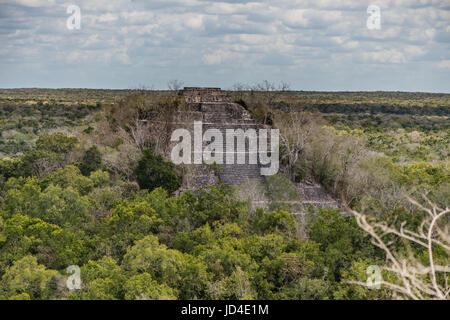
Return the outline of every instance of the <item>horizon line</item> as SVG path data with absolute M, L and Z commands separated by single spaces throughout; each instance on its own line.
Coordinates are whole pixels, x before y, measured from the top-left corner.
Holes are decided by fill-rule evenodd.
M 271 92 L 286 92 L 284 93 L 293 92 L 316 93 L 413 93 L 436 94 L 450 94 L 450 91 L 446 92 L 434 91 L 418 91 L 396 90 L 315 90 L 295 89 L 285 90 L 286 91 L 278 90 L 274 90 Z M 62 87 L 9 87 L 5 88 L 0 88 L 0 90 L 66 90 L 97 90 L 120 91 L 145 91 L 164 92 L 177 91 L 177 90 L 163 89 L 145 88 L 104 88 Z M 220 87 L 212 87 L 204 86 L 206 87 L 199 86 L 199 88 L 219 88 L 224 91 L 235 92 L 242 92 L 253 91 L 251 90 L 243 90 L 223 89 Z M 264 90 L 252 90 L 258 92 L 264 92 Z M 178 91 L 182 90 L 186 87 L 182 87 L 184 88 L 179 90 Z

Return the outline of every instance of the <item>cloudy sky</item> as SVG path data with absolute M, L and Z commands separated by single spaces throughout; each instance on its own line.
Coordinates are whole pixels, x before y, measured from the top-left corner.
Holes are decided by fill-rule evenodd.
M 450 0 L 280 0 L 250 1 L 227 0 L 217 1 L 195 0 L 0 0 L 0 88 L 27 87 L 133 88 L 144 86 L 165 89 L 170 79 L 181 79 L 186 85 L 231 87 L 236 82 L 255 83 L 265 79 L 275 82 L 286 81 L 296 90 L 370 90 L 450 92 Z M 381 29 L 370 30 L 367 26 L 369 4 L 381 8 Z M 72 4 L 81 9 L 81 28 L 71 30 L 66 26 L 69 15 L 66 10 Z

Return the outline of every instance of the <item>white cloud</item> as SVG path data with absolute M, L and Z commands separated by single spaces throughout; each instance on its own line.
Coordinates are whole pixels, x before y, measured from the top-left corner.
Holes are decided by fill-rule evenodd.
M 37 7 L 54 6 L 56 2 L 55 0 L 4 0 L 1 2 L 16 4 L 28 7 Z
M 203 62 L 208 65 L 218 65 L 222 64 L 227 61 L 233 60 L 235 64 L 236 62 L 235 58 L 238 58 L 237 55 L 230 52 L 221 50 L 218 50 L 211 53 L 203 55 Z
M 157 69 L 168 74 L 167 78 L 179 78 L 178 73 L 192 75 L 193 71 L 200 76 L 207 78 L 220 71 L 224 78 L 228 69 L 240 72 L 250 78 L 267 73 L 266 78 L 272 78 L 267 68 L 277 67 L 281 76 L 297 80 L 298 71 L 307 67 L 311 70 L 324 70 L 324 66 L 331 73 L 338 69 L 345 73 L 363 66 L 369 74 L 373 64 L 392 66 L 405 72 L 412 72 L 411 63 L 420 63 L 432 71 L 447 72 L 450 55 L 450 19 L 449 0 L 376 0 L 369 2 L 381 6 L 382 30 L 368 30 L 366 26 L 368 3 L 357 0 L 260 0 L 245 1 L 179 0 L 76 0 L 82 11 L 82 30 L 71 31 L 66 28 L 66 6 L 71 3 L 67 0 L 0 0 L 0 41 L 4 44 L 0 51 L 0 68 L 7 64 L 9 68 L 19 68 L 30 61 L 51 72 L 57 62 L 61 71 L 68 65 L 78 65 L 77 69 L 92 73 L 93 67 L 104 66 L 110 73 L 119 72 L 121 66 L 126 65 L 129 70 L 128 77 L 116 76 L 126 82 L 133 82 L 138 74 L 145 78 L 148 74 L 147 70 Z M 0 76 L 0 86 L 9 83 L 3 72 Z M 98 78 L 110 80 L 111 76 L 107 73 L 99 73 Z M 253 72 L 249 75 L 244 74 L 243 67 L 251 66 Z M 231 71 L 226 81 L 236 82 Z M 322 79 L 328 81 L 328 75 Z
M 98 17 L 98 21 L 101 22 L 112 22 L 118 20 L 118 16 L 114 14 L 108 13 L 104 14 L 103 14 Z
M 389 49 L 387 50 L 383 50 L 372 52 L 367 52 L 363 53 L 363 57 L 366 61 L 370 62 L 383 63 L 404 63 L 407 61 L 403 53 L 395 49 Z
M 442 69 L 450 69 L 450 60 L 444 60 L 438 63 L 438 67 Z
M 194 29 L 199 29 L 203 28 L 203 15 L 196 14 L 190 16 L 186 19 L 184 24 L 189 28 Z

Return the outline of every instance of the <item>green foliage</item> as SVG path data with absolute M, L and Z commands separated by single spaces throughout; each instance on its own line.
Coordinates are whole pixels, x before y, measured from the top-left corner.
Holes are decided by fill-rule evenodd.
M 255 218 L 253 222 L 255 229 L 263 233 L 269 233 L 282 232 L 286 234 L 294 235 L 296 231 L 296 225 L 294 216 L 290 213 L 286 211 L 274 211 L 267 213 L 261 209 L 257 209 Z
M 124 257 L 124 269 L 133 273 L 146 273 L 150 274 L 151 278 L 176 290 L 180 299 L 193 299 L 197 295 L 201 294 L 204 289 L 205 283 L 207 277 L 205 267 L 197 261 L 194 257 L 180 252 L 176 250 L 168 249 L 163 245 L 159 244 L 157 237 L 153 236 L 147 236 L 135 244 L 127 253 Z
M 309 238 L 313 241 L 320 244 L 321 251 L 324 252 L 324 262 L 328 269 L 328 278 L 337 281 L 341 281 L 341 272 L 351 266 L 352 261 L 362 258 L 372 258 L 381 257 L 381 252 L 377 250 L 371 244 L 369 238 L 358 226 L 353 217 L 342 217 L 338 211 L 334 210 L 325 210 L 319 209 L 318 214 L 311 217 L 307 227 Z
M 1 290 L 0 296 L 4 299 L 19 300 L 26 300 L 30 299 L 35 300 L 40 300 L 51 299 L 54 295 L 56 290 L 55 285 L 58 280 L 58 272 L 52 270 L 48 270 L 43 266 L 38 264 L 37 259 L 32 256 L 26 256 L 19 260 L 10 267 L 7 268 L 6 271 L 1 279 Z
M 151 191 L 159 187 L 162 187 L 170 193 L 174 192 L 181 186 L 180 179 L 174 170 L 174 165 L 171 163 L 164 160 L 160 155 L 156 156 L 150 149 L 145 149 L 143 152 L 143 156 L 135 169 L 135 173 L 137 181 L 142 189 L 147 189 Z
M 93 146 L 87 150 L 84 155 L 79 166 L 80 170 L 81 171 L 83 175 L 88 176 L 93 172 L 101 168 L 102 160 L 102 156 L 97 146 Z
M 5 185 L 7 191 L 0 220 L 0 270 L 8 270 L 19 260 L 31 255 L 44 267 L 54 270 L 63 270 L 72 264 L 81 265 L 82 289 L 72 292 L 62 289 L 40 294 L 45 298 L 57 296 L 72 299 L 328 299 L 339 297 L 350 299 L 356 297 L 351 286 L 341 281 L 354 275 L 351 270 L 354 262 L 362 257 L 371 258 L 377 254 L 351 218 L 344 218 L 336 211 L 326 210 L 311 214 L 308 226 L 308 240 L 297 238 L 297 219 L 287 211 L 248 212 L 246 204 L 233 199 L 233 190 L 222 185 L 204 188 L 195 195 L 189 192 L 177 197 L 170 197 L 162 187 L 151 191 L 144 190 L 125 199 L 121 198 L 120 184 L 111 186 L 108 175 L 100 171 L 91 174 L 90 178 L 82 176 L 76 167 L 67 166 L 43 180 L 29 178 L 24 180 L 11 178 Z M 24 299 L 36 299 L 37 295 L 27 290 L 11 291 L 5 281 L 1 283 L 2 292 L 8 292 L 7 298 Z M 102 201 L 101 194 L 112 198 L 106 201 L 109 212 L 97 216 L 98 204 Z M 364 298 L 374 295 L 359 295 Z
M 90 179 L 86 177 L 82 176 L 80 170 L 75 166 L 70 165 L 58 170 L 42 181 L 41 185 L 44 188 L 52 184 L 58 186 L 62 188 L 66 188 L 70 187 L 78 192 L 79 194 L 84 195 L 88 194 L 94 187 L 94 182 Z
M 127 247 L 133 244 L 134 241 L 141 239 L 146 235 L 157 231 L 158 227 L 162 222 L 162 220 L 148 202 L 143 199 L 138 197 L 138 198 L 127 200 L 122 200 L 113 208 L 110 216 L 105 218 L 106 228 L 104 237 L 102 240 L 107 242 L 111 247 L 113 256 L 118 258 L 122 257 Z
M 62 133 L 58 133 L 50 135 L 44 135 L 40 136 L 36 142 L 36 148 L 39 150 L 51 152 L 58 154 L 65 154 L 72 150 L 78 141 L 77 137 L 69 137 Z
M 358 285 L 345 285 L 346 282 L 353 281 L 366 282 L 368 277 L 367 270 L 369 266 L 378 265 L 369 259 L 359 259 L 354 261 L 353 260 L 351 267 L 347 270 L 343 271 L 342 275 L 343 279 L 342 283 L 341 283 L 333 294 L 333 298 L 341 300 L 379 300 L 381 299 L 386 300 L 392 298 L 392 293 L 385 289 L 381 288 L 376 290 L 372 290 Z M 385 280 L 391 280 L 388 273 L 384 272 L 382 275 Z
M 51 223 L 71 226 L 76 228 L 78 223 L 86 223 L 90 220 L 89 211 L 90 201 L 88 197 L 84 195 L 92 189 L 93 185 L 92 181 L 82 176 L 76 167 L 69 166 L 64 169 L 59 170 L 43 181 L 39 181 L 34 178 L 27 178 L 22 184 L 11 186 L 8 190 L 3 203 L 3 206 L 8 217 L 12 217 L 14 214 L 21 213 L 33 218 L 39 218 Z
M 159 284 L 153 279 L 149 273 L 143 273 L 138 275 L 133 276 L 128 279 L 124 285 L 125 297 L 123 297 L 127 300 L 176 300 L 176 293 L 173 289 L 168 286 L 164 284 Z
M 450 174 L 449 170 L 442 165 L 435 165 L 425 162 L 415 162 L 415 163 L 403 165 L 401 168 L 401 176 L 399 179 L 401 183 L 406 184 L 421 186 L 427 186 L 428 189 L 437 187 L 443 183 L 450 183 Z
M 89 178 L 93 183 L 95 188 L 104 187 L 108 185 L 109 185 L 110 179 L 110 174 L 107 172 L 99 169 L 99 170 L 91 172 Z
M 293 299 L 298 300 L 324 300 L 328 299 L 329 283 L 321 279 L 301 278 L 295 282 L 285 287 L 277 296 L 278 299 L 285 300 Z
M 84 284 L 83 292 L 78 293 L 78 297 L 82 299 L 95 300 L 111 300 L 123 298 L 123 285 L 126 278 L 122 273 L 121 269 L 117 264 L 115 260 L 109 257 L 104 257 L 97 261 L 90 261 L 81 268 L 81 279 Z
M 57 269 L 64 268 L 74 263 L 81 263 L 86 253 L 84 238 L 82 233 L 75 234 L 58 226 L 48 223 L 37 218 L 33 219 L 21 214 L 17 214 L 9 219 L 5 219 L 0 235 L 1 242 L 0 261 L 0 270 L 3 270 L 17 260 L 27 255 L 33 254 L 39 261 L 48 267 Z
M 20 160 L 16 159 L 8 158 L 2 158 L 4 159 L 0 159 L 0 186 L 10 178 L 13 177 L 18 177 L 18 173 L 20 164 Z
M 207 223 L 211 224 L 217 221 L 235 221 L 245 212 L 245 204 L 234 200 L 233 194 L 231 189 L 227 188 L 223 185 L 219 184 L 220 185 L 207 187 L 200 190 L 197 196 L 194 203 L 187 203 L 192 211 L 191 219 L 193 226 L 201 226 Z M 192 200 L 189 195 L 185 195 L 184 200 Z

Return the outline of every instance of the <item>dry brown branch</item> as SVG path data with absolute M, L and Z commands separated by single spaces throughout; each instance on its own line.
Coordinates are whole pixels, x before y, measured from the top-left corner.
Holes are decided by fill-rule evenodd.
M 395 283 L 384 281 L 381 282 L 386 288 L 395 292 L 399 297 L 413 299 L 449 299 L 450 290 L 446 275 L 450 272 L 450 266 L 446 265 L 436 265 L 433 253 L 433 246 L 439 246 L 450 255 L 450 245 L 447 225 L 442 228 L 437 224 L 450 212 L 449 208 L 443 209 L 432 203 L 429 199 L 424 196 L 426 206 L 413 199 L 408 198 L 408 201 L 420 210 L 427 214 L 417 232 L 405 229 L 406 223 L 401 223 L 400 228 L 389 226 L 383 222 L 375 222 L 367 216 L 354 210 L 348 209 L 355 217 L 359 226 L 371 236 L 373 244 L 382 249 L 386 255 L 386 265 L 382 269 L 394 275 L 396 279 Z M 427 250 L 428 256 L 428 266 L 424 266 L 419 260 L 411 256 L 407 258 L 391 249 L 389 245 L 384 238 L 388 235 L 394 235 L 401 239 L 410 241 L 423 247 Z M 349 282 L 358 285 L 367 286 L 367 284 L 362 282 Z M 444 275 L 438 279 L 437 273 Z

